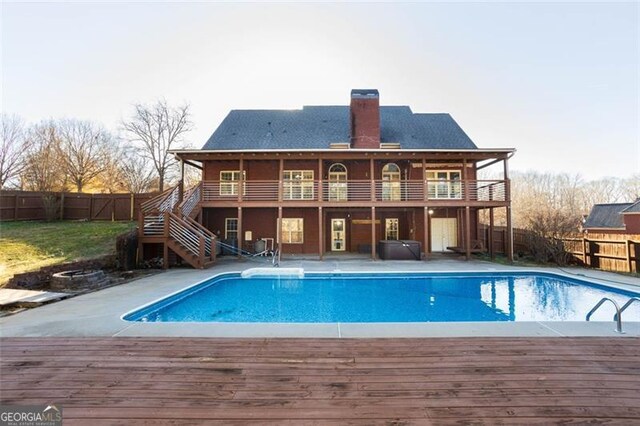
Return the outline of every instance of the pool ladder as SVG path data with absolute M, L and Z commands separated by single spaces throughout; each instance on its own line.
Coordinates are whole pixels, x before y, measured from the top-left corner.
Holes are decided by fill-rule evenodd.
M 634 297 L 630 298 L 621 308 L 617 302 L 610 298 L 604 297 L 593 307 L 586 317 L 586 321 L 589 321 L 592 314 L 596 312 L 605 302 L 609 301 L 615 306 L 616 312 L 613 319 L 616 323 L 616 332 L 623 333 L 622 326 L 622 312 L 628 308 L 633 302 L 640 302 L 640 298 Z

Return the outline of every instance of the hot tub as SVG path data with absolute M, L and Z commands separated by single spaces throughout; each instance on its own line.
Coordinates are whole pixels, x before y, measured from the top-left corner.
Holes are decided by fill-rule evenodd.
M 378 253 L 380 258 L 384 260 L 421 260 L 421 244 L 419 241 L 411 240 L 383 240 L 379 242 L 379 249 Z

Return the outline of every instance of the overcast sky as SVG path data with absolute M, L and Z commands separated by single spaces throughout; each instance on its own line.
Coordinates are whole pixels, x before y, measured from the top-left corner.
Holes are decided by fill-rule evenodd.
M 518 151 L 512 162 L 512 169 L 580 173 L 587 178 L 610 176 L 626 177 L 640 172 L 639 77 L 639 8 L 637 3 L 499 3 L 345 4 L 92 3 L 2 3 L 2 110 L 33 121 L 51 117 L 75 117 L 100 121 L 113 130 L 136 102 L 149 102 L 162 96 L 172 103 L 190 102 L 196 129 L 188 136 L 190 145 L 200 148 L 230 109 L 296 109 L 303 105 L 348 104 L 351 88 L 379 88 L 382 105 L 409 105 L 416 112 L 449 112 L 480 148 L 515 147 Z

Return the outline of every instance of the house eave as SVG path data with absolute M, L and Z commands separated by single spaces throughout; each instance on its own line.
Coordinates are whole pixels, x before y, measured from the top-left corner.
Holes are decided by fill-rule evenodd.
M 168 152 L 175 155 L 184 154 L 216 154 L 220 153 L 224 154 L 233 153 L 279 153 L 320 152 L 329 152 L 333 153 L 337 152 L 362 153 L 396 153 L 401 152 L 408 153 L 412 152 L 437 153 L 508 153 L 515 153 L 517 149 L 513 148 L 481 149 L 477 148 L 461 149 L 378 149 L 357 149 L 353 148 L 345 149 L 257 149 L 235 150 L 215 150 L 187 149 L 169 150 Z
M 611 230 L 620 231 L 625 231 L 626 229 L 626 227 L 617 227 L 619 228 L 613 227 L 584 227 L 583 225 L 583 229 L 589 231 L 593 230 L 598 231 L 613 231 Z
M 462 160 L 466 158 L 470 161 L 481 161 L 495 159 L 501 160 L 511 158 L 515 153 L 515 148 L 497 149 L 418 149 L 414 150 L 404 149 L 311 149 L 287 150 L 279 149 L 267 150 L 263 149 L 251 150 L 201 150 L 193 149 L 168 151 L 177 159 L 184 161 L 190 160 L 200 162 L 224 158 L 236 158 L 249 156 L 252 158 L 256 156 L 276 158 L 289 157 L 293 156 L 315 158 L 329 157 L 334 158 L 340 157 L 347 158 L 380 158 L 394 156 L 402 158 L 414 158 L 418 155 L 429 155 L 436 157 Z

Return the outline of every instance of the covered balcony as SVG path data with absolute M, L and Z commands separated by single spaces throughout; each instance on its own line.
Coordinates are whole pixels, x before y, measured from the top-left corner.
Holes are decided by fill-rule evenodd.
M 296 179 L 280 181 L 276 180 L 222 181 L 206 180 L 201 182 L 201 203 L 248 203 L 281 202 L 285 203 L 357 205 L 377 203 L 395 205 L 450 204 L 470 205 L 502 204 L 508 201 L 508 180 L 416 180 L 398 181 L 376 180 L 347 180 L 341 181 Z

